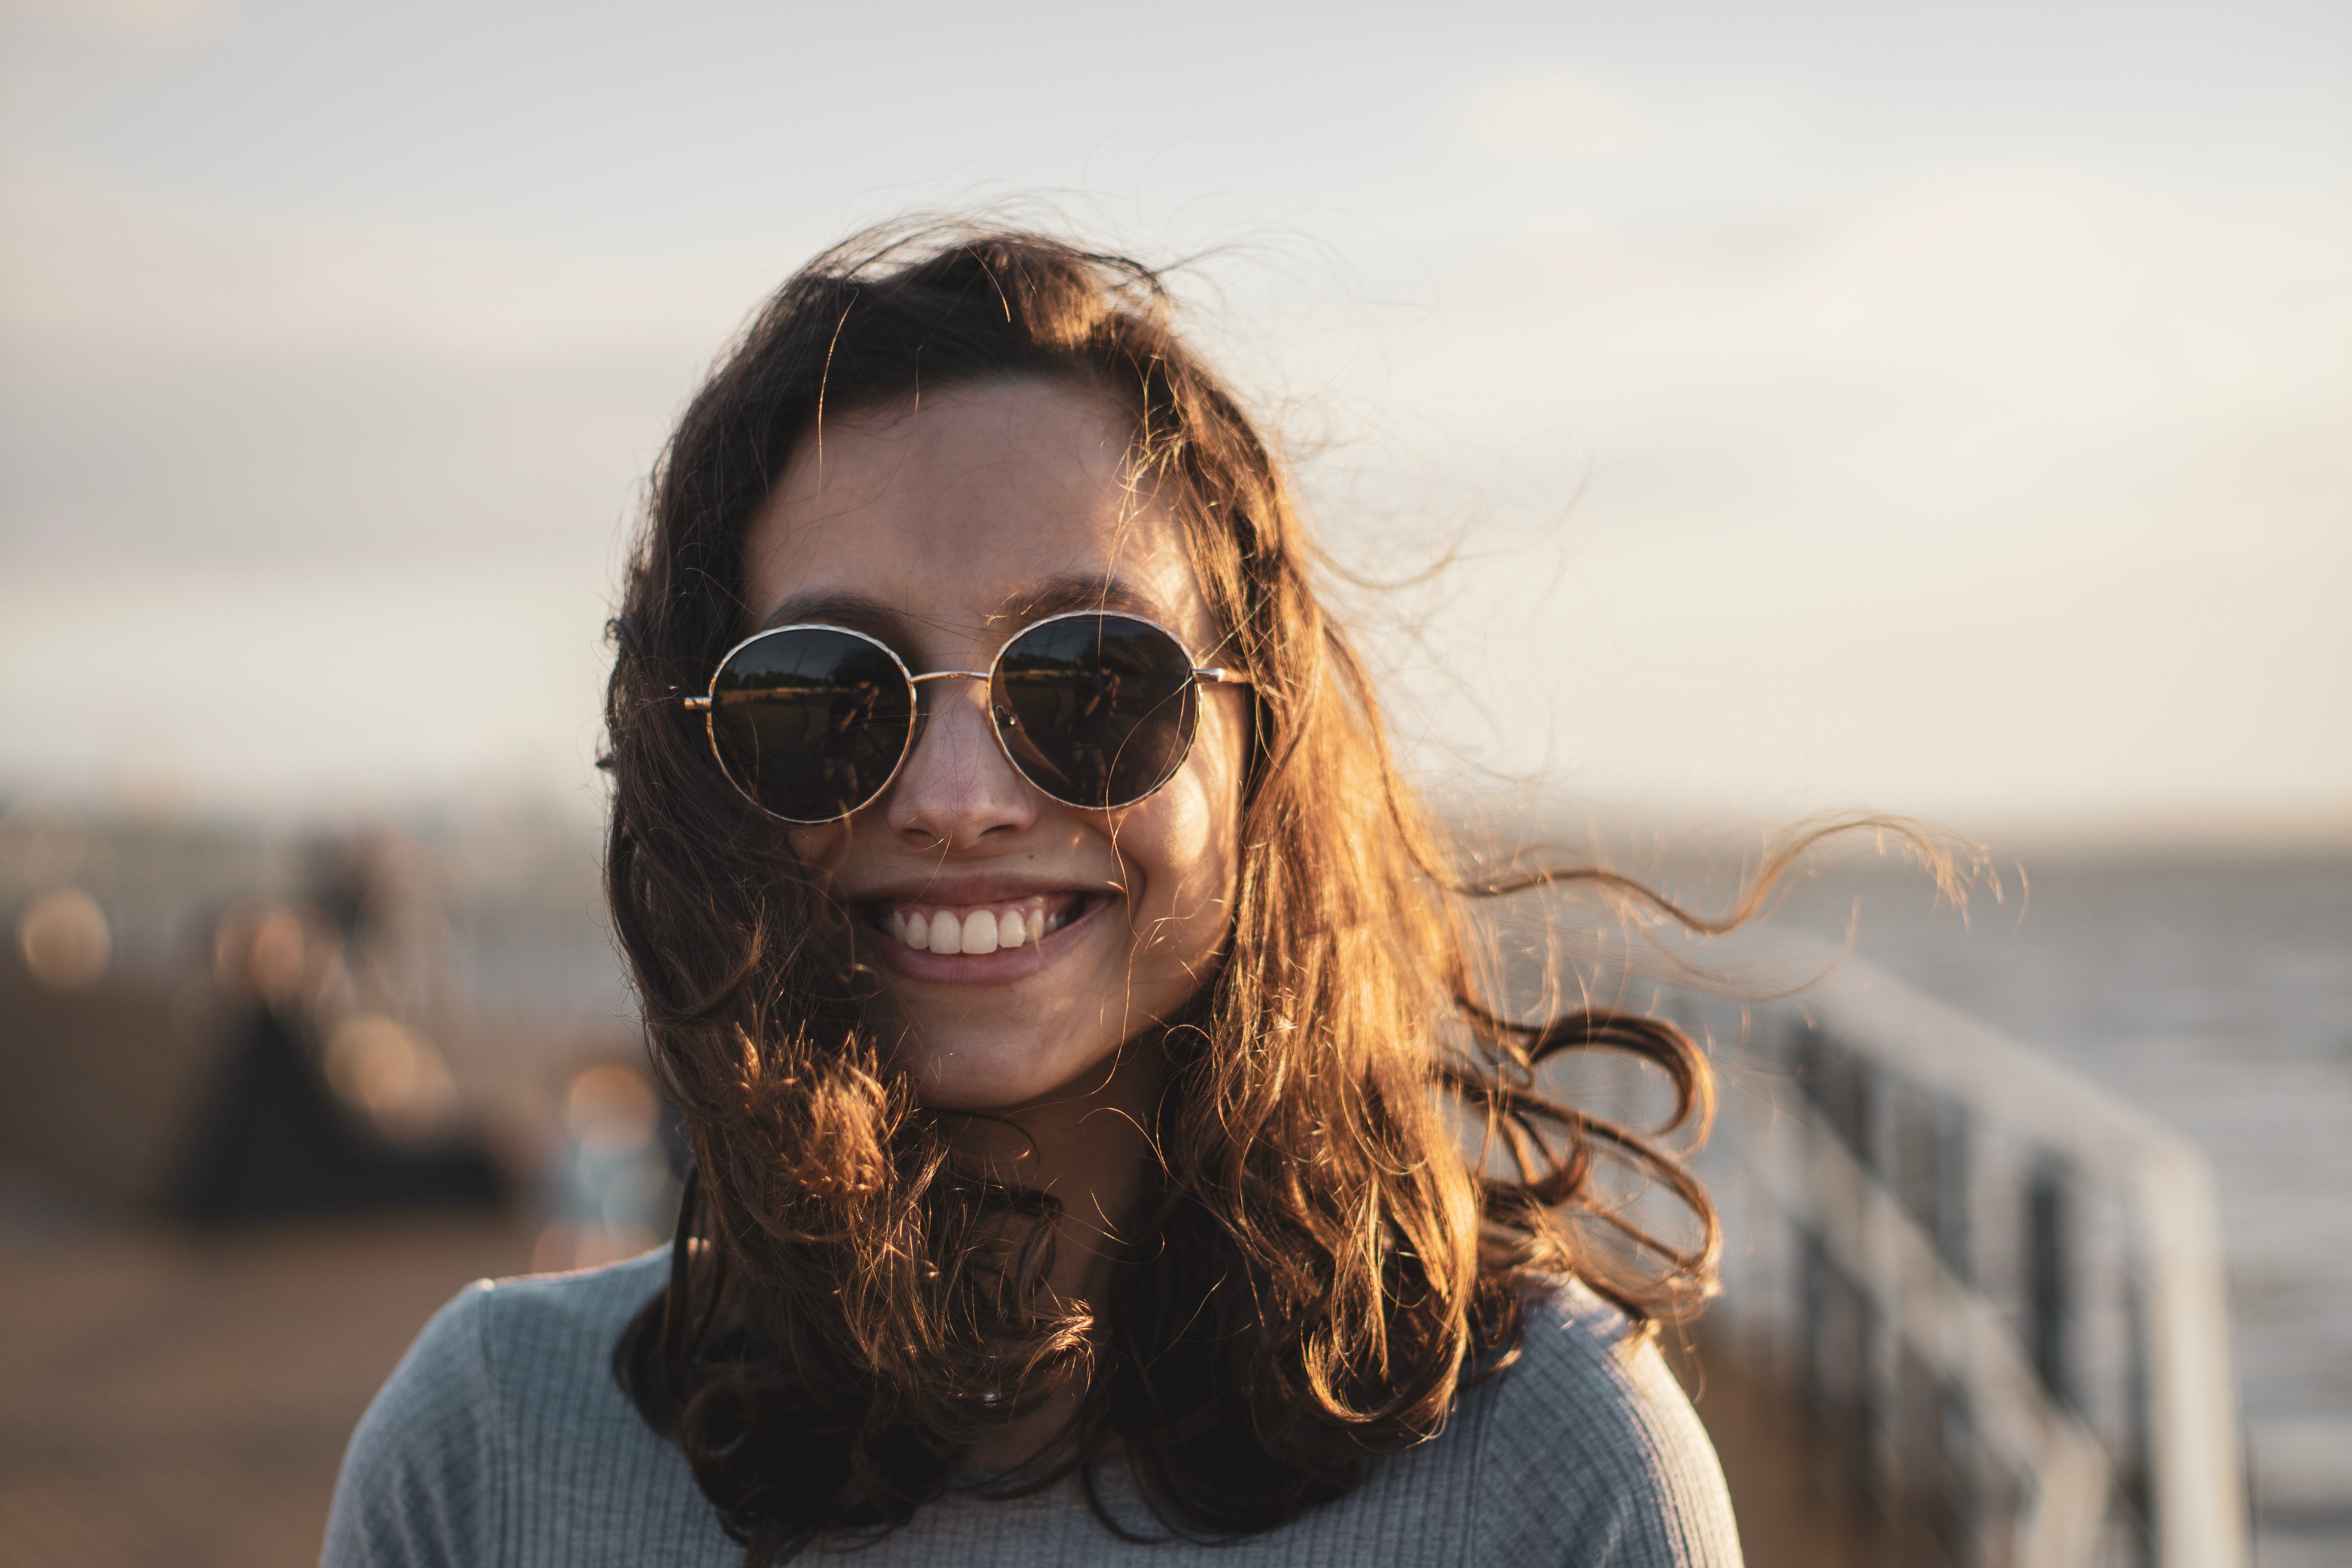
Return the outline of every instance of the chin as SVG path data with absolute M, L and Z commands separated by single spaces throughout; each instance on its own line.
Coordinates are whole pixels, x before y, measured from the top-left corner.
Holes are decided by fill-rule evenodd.
M 1034 1039 L 1013 1043 L 976 1042 L 953 1046 L 921 1046 L 901 1051 L 899 1059 L 924 1104 L 940 1110 L 977 1112 L 1014 1109 L 1067 1091 L 1083 1094 L 1108 1077 L 1115 1044 L 1100 1050 L 1069 1053 L 1057 1059 L 1039 1060 Z

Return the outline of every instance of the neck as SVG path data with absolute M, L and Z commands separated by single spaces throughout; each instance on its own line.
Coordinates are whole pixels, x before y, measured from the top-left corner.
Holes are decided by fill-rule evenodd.
M 1126 1228 L 1153 1153 L 1148 1129 L 1166 1066 L 1157 1038 L 1128 1042 L 1113 1058 L 1034 1101 L 973 1116 L 953 1139 L 956 1153 L 991 1179 L 1055 1198 L 1053 1263 L 1043 1282 L 1050 1303 L 1064 1310 L 1100 1309 L 1116 1259 L 1129 1238 Z M 1085 1390 L 1073 1384 L 1045 1406 L 996 1430 L 976 1446 L 971 1458 L 984 1468 L 1009 1468 L 1028 1459 L 1066 1422 Z

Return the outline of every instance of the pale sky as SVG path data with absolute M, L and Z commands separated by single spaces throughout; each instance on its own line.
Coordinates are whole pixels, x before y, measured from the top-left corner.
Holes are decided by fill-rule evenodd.
M 2352 836 L 2352 10 L 2332 5 L 1416 6 L 1328 6 L 265 5 L 199 0 L 0 0 L 0 790 L 172 796 L 205 808 L 316 811 L 499 795 L 592 813 L 603 620 L 644 474 L 694 380 L 766 290 L 822 244 L 908 209 L 1005 202 L 1156 259 L 1213 250 L 1189 276 L 1200 332 L 1299 452 L 1323 535 L 1344 562 L 1403 573 L 1458 541 L 1453 569 L 1366 612 L 1424 778 L 1616 813 L 1770 818 L 1861 804 L 1974 828 Z

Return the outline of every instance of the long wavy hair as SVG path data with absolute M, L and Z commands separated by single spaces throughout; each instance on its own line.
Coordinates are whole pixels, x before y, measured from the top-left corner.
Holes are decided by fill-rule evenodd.
M 867 237 L 819 257 L 783 285 L 693 400 L 661 459 L 628 574 L 607 710 L 614 784 L 607 870 L 612 912 L 641 997 L 653 1066 L 686 1122 L 695 1169 L 667 1284 L 615 1348 L 615 1371 L 647 1423 L 681 1445 L 699 1485 L 753 1566 L 786 1559 L 825 1532 L 887 1531 L 940 1494 L 976 1440 L 1062 1390 L 1083 1389 L 1062 1435 L 1004 1489 L 1079 1474 L 1108 1529 L 1095 1476 L 1113 1447 L 1167 1531 L 1209 1538 L 1266 1531 L 1349 1490 L 1370 1464 L 1439 1434 L 1459 1389 L 1516 1356 L 1529 1294 L 1576 1277 L 1642 1322 L 1686 1317 L 1712 1292 L 1718 1231 L 1711 1204 L 1665 1139 L 1702 1135 L 1714 1101 L 1706 1059 L 1671 1022 L 1592 1005 L 1529 1020 L 1485 988 L 1470 900 L 1539 882 L 1581 879 L 1638 900 L 1641 889 L 1595 868 L 1460 887 L 1446 843 L 1398 776 L 1364 665 L 1316 594 L 1317 560 L 1283 467 L 1231 391 L 1176 333 L 1162 280 L 1148 267 L 1020 231 L 952 226 Z M 1102 1301 L 1063 1303 L 1043 1289 L 1053 1199 L 1005 1186 L 955 1158 L 953 1119 L 927 1110 L 862 1023 L 852 920 L 726 781 L 682 707 L 747 626 L 740 541 L 801 441 L 829 417 L 958 384 L 1030 376 L 1093 388 L 1127 415 L 1133 477 L 1181 512 L 1201 584 L 1255 700 L 1233 925 L 1221 964 L 1158 1044 L 1170 1064 L 1150 1131 L 1157 1158 Z M 1538 1070 L 1562 1053 L 1626 1052 L 1662 1072 L 1674 1101 L 1662 1126 L 1624 1126 L 1545 1094 Z M 1680 1203 L 1675 1225 L 1650 1224 L 1601 1175 L 1612 1162 Z

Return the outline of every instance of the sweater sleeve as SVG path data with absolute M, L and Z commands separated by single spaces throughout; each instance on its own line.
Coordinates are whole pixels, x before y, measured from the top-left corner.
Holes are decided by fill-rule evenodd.
M 347 1449 L 335 1491 L 320 1568 L 476 1568 L 494 1562 L 499 1524 L 498 1481 L 501 1472 L 497 1405 L 486 1342 L 492 1291 L 485 1281 L 467 1288 L 430 1320 L 364 1414 Z
M 1478 1442 L 1476 1533 L 1471 1562 L 1533 1568 L 1741 1568 L 1741 1548 L 1721 1468 L 1702 1424 L 1654 1345 L 1633 1341 L 1621 1314 L 1583 1291 L 1528 1310 L 1527 1352 L 1504 1376 Z

